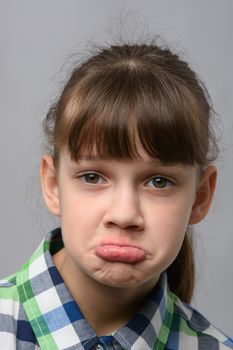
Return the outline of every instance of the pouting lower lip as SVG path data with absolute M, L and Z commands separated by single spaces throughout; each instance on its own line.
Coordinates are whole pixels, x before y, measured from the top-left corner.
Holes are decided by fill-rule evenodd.
M 108 244 L 104 244 L 96 247 L 95 251 L 97 256 L 103 259 L 103 260 L 115 262 L 134 263 L 142 261 L 145 259 L 145 252 L 143 249 L 136 247 L 128 245 Z

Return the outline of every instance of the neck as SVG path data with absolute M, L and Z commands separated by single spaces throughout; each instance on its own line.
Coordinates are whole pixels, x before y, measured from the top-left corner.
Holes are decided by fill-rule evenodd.
M 130 320 L 143 303 L 146 297 L 153 288 L 156 283 L 155 281 L 139 286 L 128 288 L 118 288 L 101 284 L 90 277 L 75 267 L 70 261 L 66 260 L 64 250 L 62 250 L 53 257 L 54 262 L 72 296 L 79 306 L 86 320 L 98 336 L 110 334 L 121 327 L 129 320 Z

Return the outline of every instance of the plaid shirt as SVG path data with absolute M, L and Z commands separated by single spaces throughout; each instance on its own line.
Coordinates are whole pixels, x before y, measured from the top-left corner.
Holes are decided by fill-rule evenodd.
M 166 273 L 162 274 L 160 280 L 155 289 L 146 302 L 134 317 L 125 325 L 110 336 L 98 337 L 87 323 L 78 306 L 70 294 L 52 260 L 51 256 L 63 247 L 60 228 L 49 234 L 32 256 L 17 273 L 4 280 L 0 281 L 0 349 L 16 349 L 20 350 L 43 349 L 53 350 L 57 349 L 114 350 L 126 349 L 139 350 L 159 349 L 174 350 L 216 350 L 233 349 L 233 341 L 214 327 L 201 315 L 190 306 L 181 302 L 168 288 Z

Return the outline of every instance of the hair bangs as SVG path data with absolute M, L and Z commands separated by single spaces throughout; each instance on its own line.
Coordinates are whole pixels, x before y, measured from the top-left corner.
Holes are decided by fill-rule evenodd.
M 72 159 L 76 160 L 83 155 L 91 155 L 96 154 L 103 158 L 114 158 L 119 159 L 139 157 L 136 137 L 137 133 L 137 120 L 133 112 L 133 91 L 134 87 L 128 89 L 130 82 L 124 81 L 119 73 L 117 76 L 112 80 L 107 77 L 99 77 L 85 93 L 78 99 L 77 110 L 69 126 L 68 138 L 67 143 Z M 106 87 L 108 81 L 112 82 Z
M 137 131 L 138 130 L 140 142 L 147 153 L 153 157 L 157 155 L 162 162 L 169 163 L 180 163 L 193 165 L 194 163 L 205 164 L 206 160 L 206 155 L 208 148 L 208 139 L 204 140 L 200 145 L 199 136 L 202 126 L 200 122 L 200 110 L 193 95 L 189 91 L 186 86 L 181 84 L 177 85 L 173 83 L 171 86 L 167 85 L 159 86 L 157 90 L 153 89 L 157 95 L 149 96 L 147 92 L 138 106 L 140 109 Z
M 64 141 L 68 146 L 72 159 L 76 160 L 83 155 L 90 155 L 94 153 L 104 158 L 132 158 L 140 156 L 138 148 L 139 143 L 150 156 L 159 158 L 162 162 L 173 163 L 179 162 L 188 164 L 205 163 L 205 159 L 199 159 L 201 154 L 205 155 L 207 145 L 203 139 L 203 145 L 198 145 L 198 131 L 201 125 L 197 125 L 200 119 L 197 114 L 200 113 L 195 99 L 186 86 L 180 82 L 175 84 L 166 73 L 158 77 L 147 70 L 135 69 L 132 64 L 128 67 L 113 69 L 105 74 L 98 75 L 96 79 L 92 79 L 92 84 L 86 82 L 87 89 L 82 85 L 81 94 L 77 91 L 72 98 L 71 116 L 67 116 L 66 134 L 69 138 Z M 201 153 L 199 147 L 203 148 Z

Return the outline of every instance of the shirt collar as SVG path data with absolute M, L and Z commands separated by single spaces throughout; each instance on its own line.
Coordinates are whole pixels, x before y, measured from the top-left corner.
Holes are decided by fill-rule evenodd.
M 156 348 L 162 349 L 164 348 L 168 338 L 174 310 L 174 296 L 170 293 L 167 282 L 167 277 L 166 273 L 162 273 L 160 279 L 155 288 L 144 304 L 130 321 L 124 326 L 117 331 L 114 335 L 115 337 L 121 344 L 123 348 L 143 349 L 147 350 Z
M 38 342 L 43 349 L 56 349 L 71 348 L 88 350 L 98 343 L 99 339 L 87 322 L 77 304 L 73 299 L 65 285 L 61 276 L 53 263 L 52 254 L 60 250 L 63 246 L 60 229 L 56 229 L 48 234 L 41 244 L 29 260 L 20 270 L 17 276 L 17 284 L 20 300 L 22 303 L 32 328 L 37 338 Z M 131 320 L 117 331 L 113 333 L 113 337 L 123 348 L 146 349 L 152 349 L 155 345 L 159 345 L 162 350 L 168 338 L 170 325 L 172 320 L 174 300 L 173 295 L 169 292 L 166 273 L 163 273 L 155 289 L 151 294 L 145 303 Z

